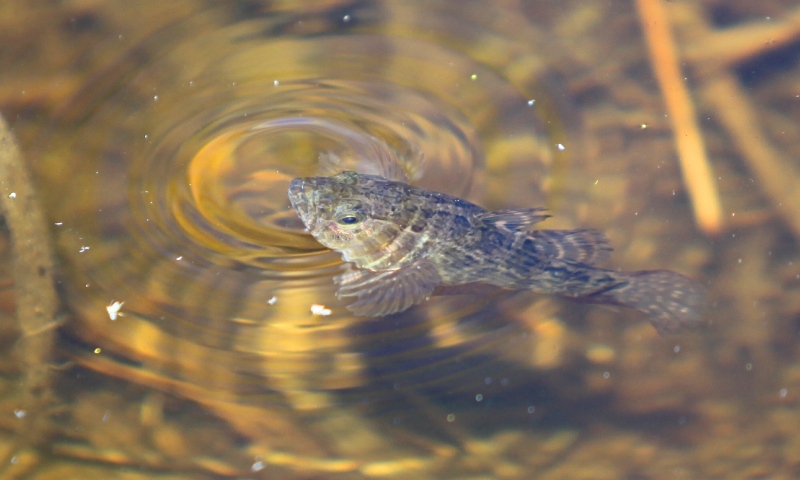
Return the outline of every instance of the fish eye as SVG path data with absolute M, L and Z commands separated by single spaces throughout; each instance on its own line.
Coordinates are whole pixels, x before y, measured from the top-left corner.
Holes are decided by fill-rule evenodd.
M 347 226 L 353 226 L 359 224 L 363 220 L 363 216 L 358 214 L 347 214 L 340 217 L 336 220 L 340 225 Z

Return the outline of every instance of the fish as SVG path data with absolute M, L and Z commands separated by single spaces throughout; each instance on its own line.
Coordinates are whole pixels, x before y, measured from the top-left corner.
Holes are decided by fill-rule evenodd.
M 300 177 L 292 180 L 288 190 L 289 201 L 307 230 L 323 246 L 340 253 L 346 265 L 344 272 L 334 278 L 337 297 L 348 303 L 347 308 L 357 316 L 376 317 L 401 312 L 430 298 L 437 288 L 484 285 L 510 290 L 528 290 L 542 294 L 557 295 L 588 303 L 618 305 L 644 312 L 653 326 L 662 335 L 678 334 L 703 322 L 707 293 L 702 284 L 671 270 L 618 271 L 597 266 L 609 259 L 612 249 L 605 235 L 596 229 L 552 230 L 532 228 L 550 217 L 543 208 L 525 208 L 490 211 L 461 198 L 373 175 L 343 171 L 331 176 Z

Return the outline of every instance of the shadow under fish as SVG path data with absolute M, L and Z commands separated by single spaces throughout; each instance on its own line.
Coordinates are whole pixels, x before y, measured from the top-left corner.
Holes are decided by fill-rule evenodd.
M 530 230 L 531 226 L 549 217 L 541 208 L 515 209 L 490 212 L 463 199 L 375 176 L 346 171 L 329 177 L 295 178 L 288 189 L 290 202 L 308 231 L 323 245 L 339 252 L 348 264 L 345 272 L 335 278 L 338 297 L 350 302 L 347 309 L 360 316 L 382 316 L 403 311 L 437 293 L 468 292 L 481 285 L 513 290 L 525 289 L 540 293 L 561 295 L 590 303 L 620 305 L 644 312 L 660 334 L 674 334 L 701 323 L 707 303 L 705 287 L 689 278 L 668 270 L 624 272 L 600 268 L 596 265 L 608 259 L 612 250 L 604 233 L 590 229 L 564 230 Z

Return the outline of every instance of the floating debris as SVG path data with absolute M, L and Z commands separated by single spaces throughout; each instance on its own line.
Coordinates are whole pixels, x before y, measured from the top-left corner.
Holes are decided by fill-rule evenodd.
M 120 311 L 125 302 L 112 301 L 112 303 L 106 307 L 109 317 L 111 321 L 116 321 L 117 317 L 121 317 L 125 315 Z
M 328 308 L 323 305 L 318 304 L 314 304 L 312 305 L 311 306 L 311 310 L 312 314 L 322 316 L 327 316 L 331 314 L 332 310 Z

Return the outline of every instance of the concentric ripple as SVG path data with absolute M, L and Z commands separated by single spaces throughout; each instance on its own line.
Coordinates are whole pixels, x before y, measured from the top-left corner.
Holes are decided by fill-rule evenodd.
M 496 320 L 460 321 L 485 309 L 485 302 L 443 299 L 408 312 L 409 321 L 393 329 L 369 325 L 376 320 L 352 318 L 334 296 L 331 278 L 341 270 L 340 256 L 322 248 L 303 229 L 286 199 L 287 183 L 296 176 L 332 174 L 344 168 L 387 176 L 489 204 L 513 204 L 519 192 L 505 191 L 502 197 L 485 198 L 487 154 L 495 171 L 526 165 L 524 171 L 510 173 L 532 179 L 524 199 L 538 193 L 554 164 L 567 155 L 556 148 L 565 133 L 538 81 L 542 69 L 531 44 L 540 38 L 531 27 L 507 33 L 501 9 L 488 18 L 478 10 L 458 12 L 414 6 L 412 2 L 391 2 L 366 7 L 299 12 L 288 9 L 254 18 L 232 20 L 223 6 L 198 14 L 136 46 L 118 66 L 106 69 L 66 108 L 63 123 L 47 140 L 49 147 L 37 166 L 65 266 L 61 285 L 77 318 L 70 331 L 88 349 L 99 347 L 166 376 L 232 394 L 338 389 L 366 385 L 370 369 L 362 357 L 381 364 L 443 362 L 455 355 L 443 352 L 483 347 L 499 339 Z M 396 339 L 399 334 L 409 349 L 375 351 L 376 338 Z M 122 317 L 110 320 L 106 306 L 122 301 Z M 425 334 L 433 329 L 448 348 L 438 346 Z

